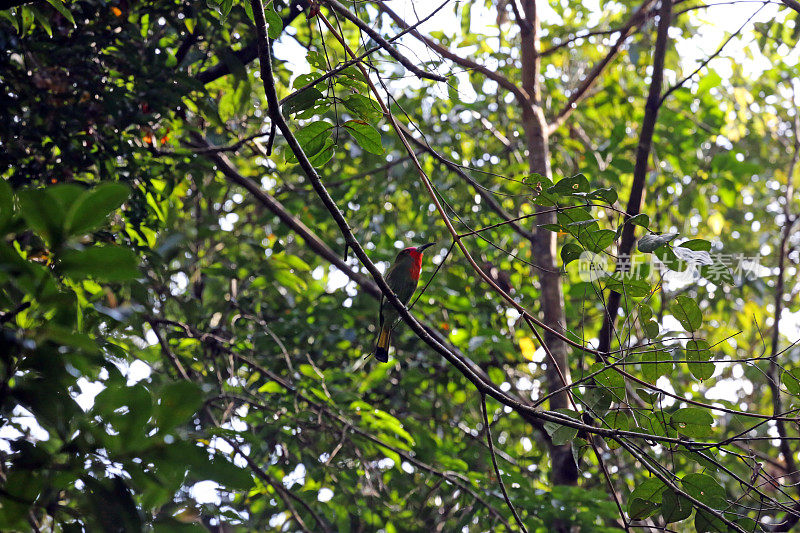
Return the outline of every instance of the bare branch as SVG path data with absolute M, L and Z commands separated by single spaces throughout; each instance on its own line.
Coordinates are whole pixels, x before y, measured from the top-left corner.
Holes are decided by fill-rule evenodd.
M 780 0 L 782 3 L 794 10 L 800 13 L 800 3 L 796 0 Z
M 498 466 L 496 458 L 490 425 L 488 419 L 486 400 L 485 394 L 481 393 L 481 408 L 487 440 L 493 467 L 504 498 L 507 505 L 515 519 L 520 529 L 523 533 L 527 533 L 527 529 L 520 518 L 509 497 Z
M 635 29 L 646 21 L 649 10 L 656 0 L 645 0 L 643 4 L 634 12 L 628 20 L 619 30 L 619 36 L 604 58 L 597 63 L 580 84 L 571 94 L 566 104 L 555 116 L 550 123 L 548 132 L 552 133 L 562 125 L 576 109 L 578 104 L 587 96 L 589 90 L 594 84 L 608 64 L 617 56 L 626 40 L 632 35 Z
M 640 213 L 644 199 L 646 180 L 654 130 L 658 115 L 666 52 L 669 40 L 668 32 L 671 22 L 671 0 L 662 0 L 655 49 L 653 55 L 653 70 L 646 103 L 644 117 L 637 147 L 635 166 L 626 212 L 623 222 L 624 226 L 617 256 L 621 258 L 629 257 L 633 250 L 635 239 L 635 225 L 626 222 L 631 218 Z M 611 291 L 609 296 L 599 337 L 599 350 L 605 354 L 609 351 L 613 335 L 613 331 L 622 295 L 616 291 Z
M 444 82 L 448 81 L 447 77 L 436 74 L 429 73 L 421 69 L 400 53 L 376 31 L 368 25 L 356 15 L 336 0 L 324 0 L 332 9 L 357 26 L 381 47 L 407 69 L 414 73 L 417 77 L 428 79 L 435 81 Z
M 462 67 L 479 72 L 516 96 L 517 100 L 523 105 L 529 105 L 529 97 L 527 93 L 508 79 L 496 72 L 472 60 L 458 56 L 442 45 L 423 35 L 417 29 L 409 32 L 415 37 L 424 43 L 441 56 Z M 403 29 L 409 28 L 409 25 L 382 0 L 377 0 L 376 3 L 379 9 L 386 14 Z
M 398 123 L 400 127 L 406 135 L 409 140 L 453 172 L 472 187 L 475 192 L 486 202 L 490 209 L 498 215 L 521 236 L 527 239 L 531 239 L 533 234 L 518 224 L 512 216 L 506 212 L 494 196 L 483 186 L 465 172 L 462 168 L 439 153 L 434 149 L 425 141 L 416 137 L 405 125 Z
M 716 51 L 702 62 L 692 73 L 685 77 L 667 90 L 660 99 L 658 105 L 661 106 L 668 96 L 680 88 L 689 80 L 702 70 L 710 61 L 719 56 L 727 44 L 734 38 L 740 34 L 747 25 L 769 2 L 768 1 L 763 3 L 761 7 L 757 10 L 733 33 L 728 37 Z
M 205 85 L 226 75 L 231 73 L 231 66 L 224 61 L 220 61 L 216 65 L 198 73 L 195 77 L 198 81 Z M 258 57 L 257 46 L 257 39 L 238 50 L 229 49 L 230 54 L 238 60 L 241 64 L 246 65 L 254 60 Z M 289 13 L 282 17 L 282 25 L 285 28 L 293 22 L 295 18 L 308 8 L 310 0 L 294 0 L 289 4 Z
M 778 255 L 778 273 L 775 286 L 774 301 L 774 323 L 772 327 L 771 346 L 771 353 L 768 384 L 771 392 L 774 416 L 783 410 L 780 386 L 780 373 L 777 358 L 780 342 L 780 324 L 784 303 L 787 245 L 797 218 L 792 214 L 791 209 L 794 192 L 794 173 L 800 158 L 800 110 L 795 106 L 793 123 L 794 137 L 794 152 L 788 169 L 783 211 L 784 221 L 780 243 L 777 251 Z M 787 438 L 787 428 L 785 422 L 781 420 L 776 420 L 776 428 L 780 437 L 778 448 L 785 464 L 785 469 L 792 485 L 796 487 L 800 495 L 800 472 L 798 472 L 794 453 Z M 800 515 L 789 514 L 781 525 L 787 529 L 780 528 L 775 531 L 787 531 L 800 519 Z M 792 101 L 796 101 L 796 92 L 794 83 L 792 83 L 793 95 Z

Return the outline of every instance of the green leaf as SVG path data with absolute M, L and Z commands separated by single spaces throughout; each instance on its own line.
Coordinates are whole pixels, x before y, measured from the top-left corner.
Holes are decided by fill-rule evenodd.
M 71 235 L 81 235 L 92 231 L 100 227 L 105 223 L 107 216 L 119 207 L 130 195 L 130 191 L 127 186 L 117 183 L 105 183 L 85 192 L 72 204 L 67 213 L 66 218 L 65 231 Z
M 696 407 L 689 407 L 676 410 L 672 415 L 670 421 L 670 425 L 680 433 L 688 437 L 697 438 L 704 438 L 710 436 L 712 432 L 712 425 L 714 420 L 708 410 Z
M 638 226 L 645 228 L 648 228 L 650 224 L 650 219 L 648 215 L 643 213 L 640 213 L 628 219 L 626 223 Z
M 550 436 L 554 445 L 562 445 L 571 442 L 577 435 L 578 429 L 562 425 L 556 422 L 551 422 L 549 421 L 544 423 L 544 428 Z M 557 409 L 556 412 L 564 414 L 576 420 L 580 420 L 580 413 L 567 409 Z
M 644 253 L 650 253 L 671 241 L 679 235 L 676 233 L 670 233 L 659 235 L 652 234 L 648 234 L 639 239 L 638 244 L 638 250 Z
M 618 271 L 615 271 L 610 278 L 606 278 L 605 288 L 624 294 L 626 297 L 637 298 L 645 297 L 650 295 L 652 289 L 650 283 L 643 279 L 629 277 Z
M 667 524 L 681 521 L 689 517 L 692 511 L 692 505 L 690 500 L 683 496 L 679 495 L 669 488 L 662 493 L 661 510 L 661 514 Z
M 653 339 L 657 337 L 660 331 L 660 328 L 657 322 L 653 320 L 648 320 L 650 321 L 643 322 L 642 325 L 644 332 L 648 338 Z
M 152 397 L 148 389 L 139 383 L 130 387 L 115 385 L 109 385 L 96 396 L 93 411 L 100 414 L 111 423 L 120 432 L 120 443 L 123 449 L 136 449 L 137 445 L 146 439 L 145 427 L 150 418 L 152 411 Z M 127 408 L 124 413 L 117 413 L 123 407 Z
M 64 274 L 75 279 L 90 277 L 103 281 L 124 281 L 135 278 L 139 275 L 137 256 L 131 249 L 111 245 L 91 247 L 81 250 L 68 250 L 61 254 L 59 266 Z
M 699 532 L 708 533 L 728 533 L 731 531 L 725 523 L 717 517 L 702 509 L 697 509 L 695 520 L 695 530 Z
M 249 490 L 253 485 L 253 479 L 250 471 L 239 467 L 230 462 L 218 453 L 213 458 L 202 465 L 196 465 L 192 469 L 192 473 L 200 478 L 204 478 L 213 480 L 230 489 L 239 490 Z
M 60 0 L 47 0 L 47 2 L 75 27 L 77 27 L 75 23 L 74 19 L 70 11 L 65 7 L 64 3 Z
M 574 243 L 568 243 L 562 247 L 560 255 L 564 265 L 565 266 L 571 262 L 578 259 L 583 252 L 584 251 L 582 247 Z
M 558 213 L 556 218 L 559 225 L 565 230 L 577 238 L 586 247 L 590 247 L 592 243 L 587 241 L 585 237 L 589 234 L 599 230 L 599 226 L 596 220 L 589 211 L 583 208 L 572 208 Z
M 695 251 L 704 251 L 709 252 L 711 249 L 711 244 L 709 241 L 701 239 L 693 239 L 682 243 L 677 246 L 684 248 Z
M 346 107 L 364 121 L 376 121 L 380 119 L 382 115 L 382 111 L 377 102 L 360 94 L 355 93 L 349 95 L 343 99 L 343 102 Z
M 613 410 L 604 416 L 604 421 L 607 427 L 625 431 L 630 430 L 630 420 L 624 412 L 620 410 Z M 605 440 L 610 449 L 618 449 L 621 445 L 616 440 L 609 438 Z
M 588 387 L 580 400 L 587 410 L 596 416 L 604 416 L 608 410 L 613 400 L 611 396 L 605 388 L 597 386 Z
M 616 401 L 624 396 L 625 381 L 623 375 L 613 368 L 605 368 L 604 363 L 595 363 L 590 368 L 590 373 L 601 371 L 593 377 L 596 383 L 607 390 Z
M 674 317 L 678 320 L 685 329 L 692 332 L 698 331 L 702 325 L 703 320 L 701 310 L 695 301 L 687 296 L 683 295 L 677 297 L 675 301 L 670 306 L 670 311 Z
M 116 476 L 100 481 L 88 475 L 84 475 L 81 479 L 86 485 L 84 492 L 93 509 L 93 515 L 98 519 L 99 525 L 98 529 L 105 531 L 131 532 L 145 530 L 140 510 L 137 508 L 133 493 L 122 478 Z
M 229 15 L 234 3 L 234 0 L 222 0 L 220 7 L 220 11 L 222 15 L 223 22 Z
M 32 229 L 48 240 L 51 246 L 57 246 L 63 237 L 64 214 L 59 203 L 55 202 L 45 189 L 27 189 L 16 192 L 22 216 Z
M 255 20 L 253 11 L 252 6 L 249 1 L 245 1 L 241 4 L 249 20 L 255 25 Z M 186 19 L 187 25 L 187 29 L 189 29 L 190 33 L 194 33 L 193 29 L 194 23 L 192 19 Z M 192 21 L 190 28 L 189 21 Z
M 273 40 L 279 38 L 283 29 L 283 25 L 281 17 L 276 12 L 274 6 L 274 2 L 270 2 L 264 13 L 266 21 L 268 25 L 268 37 Z
M 784 370 L 781 376 L 781 381 L 789 392 L 791 394 L 796 395 L 800 395 L 800 369 L 796 369 L 792 370 Z
M 196 384 L 186 381 L 180 381 L 168 384 L 161 392 L 156 415 L 156 422 L 159 427 L 160 432 L 167 432 L 190 418 L 200 407 L 203 401 L 203 393 Z
M 712 256 L 713 263 L 709 265 L 700 265 L 698 270 L 701 276 L 711 282 L 716 284 L 725 283 L 730 285 L 734 284 L 734 278 L 728 266 L 721 262 L 718 256 Z
M 257 392 L 262 393 L 271 393 L 273 394 L 282 393 L 285 389 L 280 385 L 276 382 L 270 381 L 259 387 Z
M 101 352 L 96 341 L 90 335 L 60 326 L 54 323 L 50 323 L 40 329 L 37 336 L 38 340 L 49 340 L 62 345 L 77 348 L 86 353 L 92 354 Z
M 727 505 L 725 489 L 721 486 L 710 475 L 699 473 L 691 473 L 684 476 L 681 480 L 682 487 L 689 495 L 702 502 L 714 509 L 725 509 Z
M 628 499 L 628 513 L 633 520 L 640 520 L 649 517 L 658 510 L 662 499 L 662 494 L 666 487 L 662 481 L 656 478 L 651 478 L 644 481 L 633 490 Z
M 319 90 L 314 87 L 312 87 L 302 91 L 302 92 L 291 98 L 283 105 L 283 111 L 287 116 L 309 108 L 313 107 L 317 100 L 318 100 L 324 96 Z
M 353 65 L 352 65 L 341 71 L 341 75 L 358 82 L 362 84 L 362 87 L 366 87 L 367 83 L 367 79 L 364 74 L 360 69 Z
M 588 249 L 593 252 L 598 253 L 604 250 L 614 242 L 616 235 L 614 231 L 606 229 L 600 229 L 602 230 L 592 232 L 582 237 L 582 241 L 589 243 Z
M 647 413 L 643 412 L 637 415 L 637 419 L 641 431 L 647 433 L 660 436 L 677 436 L 677 434 L 669 424 L 670 415 L 662 411 L 658 411 L 648 415 Z
M 670 246 L 662 246 L 653 252 L 656 257 L 669 269 L 678 272 L 683 271 L 687 265 L 680 259 L 677 256 Z
M 647 389 L 643 388 L 637 388 L 636 392 L 641 399 L 652 405 L 656 403 L 661 393 L 654 393 Z
M 582 174 L 577 174 L 577 175 L 559 180 L 551 187 L 547 189 L 547 192 L 553 194 L 561 196 L 567 196 L 576 193 L 588 193 L 590 190 L 590 186 L 586 177 Z
M 715 365 L 710 362 L 711 354 L 708 341 L 702 340 L 692 340 L 687 342 L 686 351 L 686 357 L 688 366 L 691 373 L 699 379 L 704 380 L 710 378 L 713 374 L 715 370 Z
M 325 121 L 317 121 L 309 124 L 298 130 L 295 136 L 307 157 L 311 158 L 323 150 L 328 144 L 332 143 L 331 136 L 333 125 Z M 298 160 L 288 147 L 285 152 L 285 160 L 290 163 L 296 162 Z
M 380 133 L 370 125 L 360 120 L 351 120 L 344 123 L 344 127 L 349 131 L 360 147 L 369 152 L 378 155 L 384 154 L 384 150 L 382 146 Z
M 33 13 L 36 23 L 45 29 L 45 30 L 50 38 L 53 34 L 48 15 L 42 12 L 39 8 L 34 6 L 31 6 L 27 8 Z
M 673 364 L 672 359 L 667 351 L 663 350 L 652 350 L 642 354 L 641 361 L 642 375 L 648 382 L 655 383 L 662 375 L 669 375 L 673 369 Z
M 69 183 L 64 183 L 46 187 L 45 191 L 60 204 L 64 212 L 68 212 L 71 207 L 77 200 L 87 189 L 78 185 Z
M 617 201 L 618 197 L 616 190 L 609 188 L 602 188 L 591 192 L 588 196 L 588 198 L 596 199 L 600 199 L 611 205 Z

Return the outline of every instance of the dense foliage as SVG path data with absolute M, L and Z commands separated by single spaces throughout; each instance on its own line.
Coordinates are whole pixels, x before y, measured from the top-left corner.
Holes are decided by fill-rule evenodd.
M 685 1 L 599 4 L 568 2 L 453 2 L 388 8 L 384 3 L 273 2 L 220 2 L 50 0 L 16 5 L 0 12 L 0 531 L 437 531 L 788 530 L 800 519 L 797 414 L 800 404 L 797 199 L 792 182 L 798 173 L 798 14 L 790 5 L 731 1 L 742 20 L 699 55 L 689 53 L 723 7 Z M 373 261 L 384 272 L 400 248 L 431 241 L 419 285 L 425 292 L 410 308 L 428 334 L 409 323 L 396 326 L 389 365 L 364 359 L 374 348 L 381 288 L 371 271 Z M 596 350 L 612 289 L 623 295 L 609 350 Z M 548 322 L 545 270 L 559 275 L 564 323 Z M 630 273 L 614 268 L 626 261 L 622 243 L 626 226 L 639 236 Z M 542 337 L 566 342 L 567 366 L 556 371 Z M 537 166 L 535 114 L 552 127 L 542 136 L 550 169 Z M 534 251 L 557 234 L 557 265 L 548 269 Z M 655 71 L 664 73 L 655 108 L 645 105 Z M 291 134 L 277 128 L 277 109 L 266 102 L 275 89 Z M 272 54 L 271 71 L 257 60 L 261 16 L 267 23 L 261 53 Z M 640 212 L 627 204 L 638 182 L 645 192 Z M 430 23 L 395 39 L 401 30 L 434 12 Z M 524 46 L 536 34 L 536 69 Z M 643 168 L 636 171 L 637 151 L 647 137 Z M 565 448 L 571 467 L 550 459 Z M 340 212 L 355 240 L 336 223 Z M 568 404 L 550 405 L 562 393 Z

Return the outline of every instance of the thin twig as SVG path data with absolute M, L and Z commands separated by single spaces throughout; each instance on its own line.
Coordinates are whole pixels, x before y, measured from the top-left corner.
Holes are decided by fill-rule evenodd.
M 497 463 L 491 431 L 487 412 L 486 397 L 484 393 L 480 393 L 483 420 L 492 463 L 499 484 L 504 498 L 507 505 L 515 519 L 521 531 L 527 533 L 527 530 L 511 501 L 506 489 Z
M 740 34 L 747 25 L 769 2 L 764 2 L 737 30 L 728 37 L 716 51 L 707 58 L 690 74 L 679 81 L 665 92 L 661 97 L 658 103 L 659 108 L 663 104 L 667 97 L 680 88 L 689 80 L 702 70 L 710 61 L 719 56 L 727 44 L 734 38 Z
M 562 125 L 577 108 L 577 104 L 587 96 L 589 90 L 609 63 L 618 55 L 624 43 L 633 32 L 636 27 L 641 25 L 646 21 L 651 6 L 656 0 L 645 0 L 641 6 L 634 12 L 628 20 L 619 30 L 620 35 L 606 54 L 585 77 L 576 89 L 572 91 L 568 100 L 564 106 L 549 123 L 548 133 L 552 133 Z
M 324 0 L 324 2 L 339 14 L 357 26 L 390 55 L 406 68 L 415 74 L 417 77 L 442 82 L 447 82 L 448 78 L 441 75 L 429 73 L 421 69 L 402 54 L 376 31 L 367 24 L 343 5 L 336 0 Z

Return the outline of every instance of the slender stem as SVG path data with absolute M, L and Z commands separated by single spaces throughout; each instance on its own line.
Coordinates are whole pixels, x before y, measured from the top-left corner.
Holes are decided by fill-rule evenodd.
M 363 21 L 346 7 L 336 0 L 324 0 L 325 3 L 342 16 L 357 26 L 390 55 L 406 68 L 412 72 L 418 77 L 435 81 L 445 82 L 449 80 L 447 77 L 436 74 L 429 73 L 421 69 L 400 53 L 376 31 Z
M 715 52 L 708 57 L 690 74 L 679 81 L 665 92 L 658 103 L 659 107 L 663 104 L 667 97 L 680 88 L 689 80 L 702 70 L 710 61 L 719 56 L 727 44 L 734 38 L 740 34 L 747 25 L 770 1 L 765 1 L 740 27 L 725 40 Z
M 598 79 L 605 68 L 619 53 L 624 43 L 633 33 L 635 29 L 646 21 L 651 6 L 656 0 L 645 0 L 643 4 L 634 12 L 626 23 L 619 30 L 619 36 L 606 54 L 586 76 L 576 89 L 572 91 L 567 102 L 551 121 L 549 127 L 549 133 L 553 132 L 561 126 L 567 120 L 577 107 L 577 104 L 587 96 L 589 90 Z
M 506 503 L 518 525 L 521 531 L 527 533 L 527 529 L 518 514 L 508 494 L 497 463 L 491 431 L 487 412 L 486 397 L 484 393 L 481 393 L 481 407 L 485 430 L 492 463 L 496 476 Z

